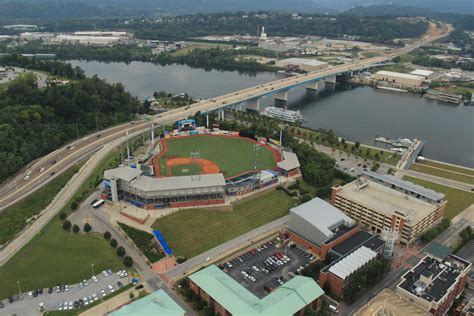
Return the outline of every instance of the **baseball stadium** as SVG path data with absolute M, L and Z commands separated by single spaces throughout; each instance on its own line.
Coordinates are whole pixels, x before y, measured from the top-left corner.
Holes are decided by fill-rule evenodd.
M 241 195 L 278 183 L 280 175 L 287 176 L 299 175 L 299 163 L 295 155 L 281 150 L 279 146 L 252 135 L 241 135 L 237 132 L 224 131 L 216 129 L 207 129 L 203 127 L 181 128 L 163 133 L 157 142 L 153 143 L 146 160 L 142 160 L 138 165 L 123 166 L 121 167 L 104 171 L 104 198 L 112 201 L 125 200 L 136 206 L 148 209 L 155 209 L 217 205 L 226 204 L 226 196 Z

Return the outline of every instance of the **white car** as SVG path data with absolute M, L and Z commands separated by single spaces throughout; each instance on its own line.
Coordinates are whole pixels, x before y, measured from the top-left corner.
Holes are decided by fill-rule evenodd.
M 94 293 L 92 296 L 94 301 L 97 301 L 98 299 L 97 295 Z
M 88 284 L 87 280 L 83 280 L 82 282 L 84 286 L 88 286 Z
M 26 175 L 29 175 L 33 172 L 31 170 L 27 170 Z
M 250 276 L 247 278 L 254 282 L 257 280 L 252 276 Z
M 252 269 L 257 272 L 260 271 L 258 267 L 256 266 L 252 266 Z
M 27 180 L 30 178 L 30 177 L 31 176 L 27 175 L 23 178 L 25 182 Z
M 108 287 L 111 293 L 113 293 L 115 290 L 114 289 L 110 284 Z
M 208 261 L 212 260 L 212 257 L 208 257 L 204 260 L 207 262 L 210 262 Z
M 42 167 L 38 170 L 41 172 L 43 172 L 45 169 L 45 167 Z
M 103 288 L 101 291 L 102 296 L 105 297 L 107 295 L 105 290 Z
M 108 272 L 104 270 L 103 272 L 102 270 L 102 274 L 105 276 L 108 276 Z
M 65 285 L 65 291 L 69 291 L 69 286 L 67 285 Z
M 88 298 L 86 297 L 83 298 L 84 304 L 86 307 L 89 303 Z
M 69 304 L 68 309 L 71 309 L 69 310 L 73 309 L 73 301 L 70 301 Z
M 98 282 L 98 278 L 96 276 L 92 276 L 92 280 L 95 282 Z
M 61 302 L 58 307 L 58 310 L 61 311 L 63 310 L 63 305 Z
M 31 300 L 33 297 L 33 293 L 31 290 L 28 294 L 28 296 Z
M 247 272 L 243 271 L 241 271 L 241 275 L 245 278 L 247 278 L 249 276 Z

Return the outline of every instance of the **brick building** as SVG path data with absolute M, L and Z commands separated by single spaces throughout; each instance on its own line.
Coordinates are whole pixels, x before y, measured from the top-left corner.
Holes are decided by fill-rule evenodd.
M 445 207 L 447 202 L 442 194 L 391 176 L 380 175 L 372 172 L 364 172 L 360 178 L 343 186 L 336 186 L 332 188 L 331 203 L 368 230 L 378 234 L 382 233 L 384 228 L 396 230 L 399 236 L 398 243 L 403 244 L 408 244 L 412 242 L 427 230 L 435 225 L 442 219 Z
M 282 316 L 303 315 L 306 309 L 311 306 L 315 309 L 319 308 L 324 292 L 312 278 L 297 276 L 275 290 L 263 298 L 259 298 L 213 264 L 189 276 L 190 288 L 205 301 L 218 315 L 225 316 L 231 315 L 238 316 L 246 316 L 250 315 L 255 316 L 272 316 L 277 315 Z
M 463 291 L 472 263 L 453 255 L 449 255 L 448 257 L 442 260 L 428 256 L 424 258 L 414 267 L 404 275 L 402 276 L 402 280 L 397 286 L 397 293 L 413 302 L 424 310 L 435 316 L 440 316 L 445 314 L 449 309 L 454 301 Z

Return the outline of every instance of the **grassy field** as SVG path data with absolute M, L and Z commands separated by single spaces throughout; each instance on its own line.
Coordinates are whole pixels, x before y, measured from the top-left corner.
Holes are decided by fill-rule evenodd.
M 448 201 L 444 216 L 451 219 L 461 212 L 473 203 L 474 203 L 474 193 L 472 193 L 460 190 L 445 186 L 435 183 L 423 180 L 408 176 L 404 176 L 403 179 L 415 183 L 442 193 L 446 194 L 446 198 Z
M 428 160 L 421 162 L 417 162 L 418 164 L 423 165 L 431 166 L 432 167 L 439 168 L 451 171 L 465 174 L 474 176 L 474 170 L 472 169 L 465 168 L 461 166 L 457 166 L 451 165 L 429 160 Z
M 221 48 L 230 48 L 233 46 L 230 44 L 221 43 L 201 42 L 186 42 L 186 47 L 177 50 L 172 52 L 171 55 L 174 56 L 181 56 L 185 55 L 194 49 L 208 49 L 220 47 Z
M 17 281 L 20 281 L 23 291 L 56 285 L 58 283 L 76 283 L 85 278 L 91 276 L 91 264 L 93 264 L 96 272 L 106 269 L 118 270 L 123 267 L 122 260 L 115 254 L 115 250 L 98 234 L 75 234 L 66 232 L 62 229 L 60 220 L 56 217 L 45 226 L 42 231 L 29 242 L 8 261 L 4 266 L 0 267 L 0 278 L 2 286 L 0 286 L 0 298 L 4 298 L 18 292 Z M 99 165 L 81 186 L 69 203 L 61 211 L 70 212 L 69 206 L 72 200 L 80 201 L 89 195 L 95 187 L 98 179 L 102 178 L 103 170 L 117 165 L 119 161 L 119 151 L 114 152 Z
M 190 157 L 192 152 L 199 152 L 201 158 L 209 160 L 217 164 L 226 178 L 232 176 L 254 169 L 254 143 L 242 138 L 233 138 L 214 136 L 196 136 L 198 137 L 178 138 L 170 139 L 166 140 L 167 144 L 168 150 L 160 161 L 161 174 L 166 174 L 165 157 Z M 275 167 L 276 163 L 272 152 L 265 147 L 261 147 L 261 169 L 270 169 Z
M 82 164 L 79 164 L 72 167 L 57 177 L 47 185 L 15 204 L 2 211 L 0 215 L 0 227 L 3 227 L 0 231 L 0 245 L 4 244 L 12 239 L 26 227 L 28 219 L 41 212 L 53 199 L 61 189 L 80 168 Z
M 202 174 L 201 173 L 201 169 L 199 165 L 193 164 L 185 164 L 181 165 L 173 166 L 170 168 L 172 175 L 177 176 L 196 175 Z
M 412 165 L 410 169 L 416 171 L 440 177 L 457 181 L 464 182 L 470 184 L 474 184 L 474 176 L 471 176 L 466 174 L 462 174 L 450 171 L 450 170 L 434 168 L 428 165 L 425 165 L 416 163 Z
M 229 240 L 237 237 L 249 231 L 288 214 L 290 208 L 295 205 L 296 200 L 289 197 L 282 191 L 272 191 L 247 200 L 235 206 L 233 211 L 229 212 L 219 211 L 214 211 L 211 209 L 193 209 L 183 210 L 161 218 L 153 224 L 153 228 L 160 230 L 166 238 L 167 242 L 174 254 L 191 258 Z

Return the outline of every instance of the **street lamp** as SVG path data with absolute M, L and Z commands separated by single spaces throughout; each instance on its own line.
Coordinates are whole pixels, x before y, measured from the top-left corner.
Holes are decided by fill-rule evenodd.
M 18 280 L 17 283 L 19 291 L 20 296 L 22 296 L 22 291 L 21 290 L 20 283 Z
M 94 270 L 94 265 L 92 262 L 91 266 L 92 276 L 94 276 L 95 275 Z

